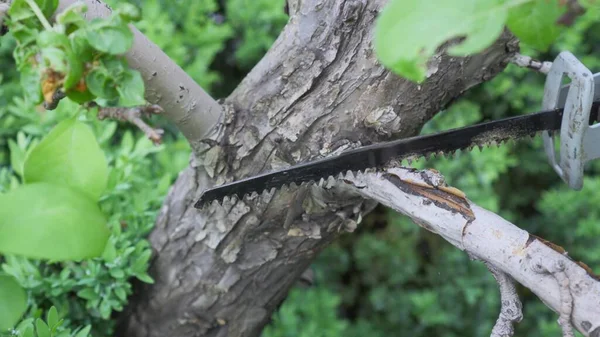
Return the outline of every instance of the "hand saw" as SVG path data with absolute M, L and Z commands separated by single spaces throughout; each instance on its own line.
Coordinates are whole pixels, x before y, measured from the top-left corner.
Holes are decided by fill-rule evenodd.
M 383 170 L 391 161 L 398 162 L 441 154 L 452 154 L 459 150 L 471 150 L 475 147 L 482 147 L 533 136 L 543 132 L 545 147 L 550 163 L 565 182 L 575 189 L 580 189 L 582 184 L 583 164 L 589 160 L 600 158 L 600 124 L 589 126 L 600 120 L 600 73 L 593 75 L 570 52 L 562 52 L 555 60 L 547 76 L 544 94 L 543 111 L 526 115 L 502 119 L 450 130 L 434 134 L 402 139 L 365 146 L 347 151 L 335 156 L 327 157 L 228 183 L 206 190 L 195 205 L 198 209 L 215 201 L 222 202 L 225 197 L 242 197 L 254 193 L 260 193 L 285 186 L 324 182 L 331 177 L 338 178 L 349 172 L 362 172 L 368 169 Z M 553 133 L 560 130 L 561 140 L 561 163 L 556 163 Z M 571 83 L 561 86 L 564 73 L 571 78 Z

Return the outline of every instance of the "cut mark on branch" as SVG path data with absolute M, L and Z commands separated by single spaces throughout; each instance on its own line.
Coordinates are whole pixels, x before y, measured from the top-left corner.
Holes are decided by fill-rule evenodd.
M 472 211 L 464 193 L 458 189 L 441 184 L 433 184 L 432 179 L 423 179 L 426 183 L 404 179 L 395 174 L 387 172 L 381 175 L 388 180 L 405 193 L 418 196 L 425 198 L 426 203 L 433 203 L 437 206 L 453 213 L 460 213 L 466 220 L 471 221 L 475 218 L 473 211 Z M 428 173 L 424 170 L 421 175 L 422 177 Z
M 157 105 L 149 105 L 145 106 L 135 107 L 130 108 L 118 107 L 99 107 L 97 118 L 101 120 L 108 118 L 129 122 L 135 125 L 144 132 L 147 137 L 156 145 L 160 145 L 162 138 L 163 130 L 150 127 L 142 118 L 143 115 L 156 114 L 162 113 L 163 109 Z
M 536 60 L 528 56 L 517 53 L 510 59 L 510 62 L 518 66 L 523 67 L 537 71 L 544 74 L 548 74 L 552 65 L 552 62 L 544 61 L 544 62 Z
M 522 304 L 518 296 L 515 284 L 514 279 L 489 263 L 484 261 L 485 265 L 492 274 L 499 286 L 501 301 L 501 308 L 499 316 L 491 332 L 491 337 L 510 337 L 514 336 L 514 324 L 519 322 L 523 319 Z

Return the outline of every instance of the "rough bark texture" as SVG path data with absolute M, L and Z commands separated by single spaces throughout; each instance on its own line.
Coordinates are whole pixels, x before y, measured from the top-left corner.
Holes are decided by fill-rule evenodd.
M 421 87 L 405 81 L 383 69 L 377 62 L 372 47 L 372 37 L 375 19 L 385 0 L 304 0 L 289 2 L 291 20 L 269 52 L 224 103 L 225 119 L 196 150 L 197 155 L 189 168 L 182 172 L 163 205 L 155 229 L 150 238 L 156 254 L 150 271 L 156 281 L 155 285 L 138 288 L 129 310 L 122 315 L 119 332 L 123 336 L 257 336 L 296 279 L 324 247 L 343 232 L 354 230 L 363 215 L 374 207 L 374 201 L 365 201 L 356 191 L 337 185 L 327 189 L 312 187 L 281 191 L 200 211 L 192 207 L 203 190 L 209 186 L 327 155 L 362 145 L 416 134 L 428 119 L 467 89 L 492 77 L 499 72 L 516 49 L 516 42 L 510 34 L 503 34 L 495 44 L 480 54 L 466 58 L 451 58 L 440 53 L 430 64 L 430 77 Z

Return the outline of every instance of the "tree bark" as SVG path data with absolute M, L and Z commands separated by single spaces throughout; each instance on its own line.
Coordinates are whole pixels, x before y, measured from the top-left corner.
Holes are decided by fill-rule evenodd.
M 489 48 L 479 54 L 464 58 L 448 57 L 441 49 L 429 64 L 429 78 L 420 86 L 404 80 L 385 70 L 376 60 L 372 45 L 375 20 L 385 0 L 305 0 L 289 1 L 290 21 L 267 54 L 222 105 L 226 115 L 208 137 L 193 145 L 196 153 L 189 168 L 183 171 L 167 196 L 150 239 L 156 253 L 150 271 L 156 284 L 138 287 L 127 311 L 120 316 L 119 335 L 127 336 L 257 336 L 296 279 L 309 265 L 322 249 L 343 232 L 352 232 L 362 218 L 377 202 L 365 199 L 354 190 L 339 184 L 323 188 L 315 186 L 287 189 L 230 202 L 201 211 L 192 207 L 204 189 L 214 185 L 320 157 L 333 155 L 347 149 L 376 142 L 415 135 L 426 121 L 469 88 L 491 78 L 503 69 L 508 60 L 517 49 L 516 39 L 506 32 Z

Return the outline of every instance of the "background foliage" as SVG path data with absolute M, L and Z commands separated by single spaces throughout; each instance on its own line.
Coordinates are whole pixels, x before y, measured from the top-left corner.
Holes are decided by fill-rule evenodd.
M 381 207 L 365 219 L 355 233 L 346 235 L 326 250 L 312 267 L 316 273 L 316 284 L 308 289 L 294 289 L 263 334 L 268 337 L 307 336 L 383 336 L 390 335 L 429 336 L 483 336 L 489 333 L 499 309 L 499 296 L 493 279 L 481 263 L 469 261 L 466 255 L 403 217 Z M 167 130 L 163 145 L 156 147 L 131 125 L 96 120 L 93 111 L 83 111 L 80 118 L 92 127 L 109 161 L 109 186 L 101 198 L 101 208 L 110 216 L 111 234 L 109 247 L 102 257 L 75 263 L 48 263 L 15 256 L 2 256 L 2 271 L 15 277 L 27 290 L 29 301 L 28 317 L 46 317 L 50 306 L 56 306 L 66 328 L 74 329 L 91 323 L 93 336 L 111 336 L 114 323 L 110 318 L 125 305 L 135 279 L 152 282 L 145 272 L 150 252 L 145 237 L 151 230 L 156 213 L 170 185 L 188 161 L 189 149 L 185 141 L 158 117 L 151 122 Z M 543 153 L 540 138 L 500 148 L 487 149 L 426 163 L 444 173 L 449 183 L 465 191 L 470 199 L 530 231 L 565 247 L 573 258 L 584 261 L 600 272 L 600 248 L 594 240 L 600 233 L 600 213 L 596 207 L 600 201 L 600 166 L 596 164 L 589 168 L 583 192 L 570 191 L 551 170 Z M 135 24 L 213 95 L 220 97 L 227 95 L 262 56 L 287 20 L 284 0 L 131 0 L 142 9 L 143 19 Z M 0 40 L 0 193 L 6 193 L 22 183 L 17 169 L 25 153 L 59 121 L 71 116 L 81 108 L 63 99 L 57 110 L 45 111 L 29 104 L 23 99 L 12 57 L 14 42 L 9 34 Z M 425 126 L 424 133 L 535 111 L 540 107 L 544 76 L 510 65 L 499 77 L 474 89 Z M 560 50 L 570 50 L 594 72 L 600 70 L 600 59 L 594 55 L 600 45 L 599 12 L 593 9 L 562 34 L 548 52 L 539 55 L 523 44 L 521 53 L 551 61 Z M 525 320 L 517 326 L 517 335 L 535 336 L 560 335 L 555 315 L 525 289 L 520 289 L 524 302 Z

